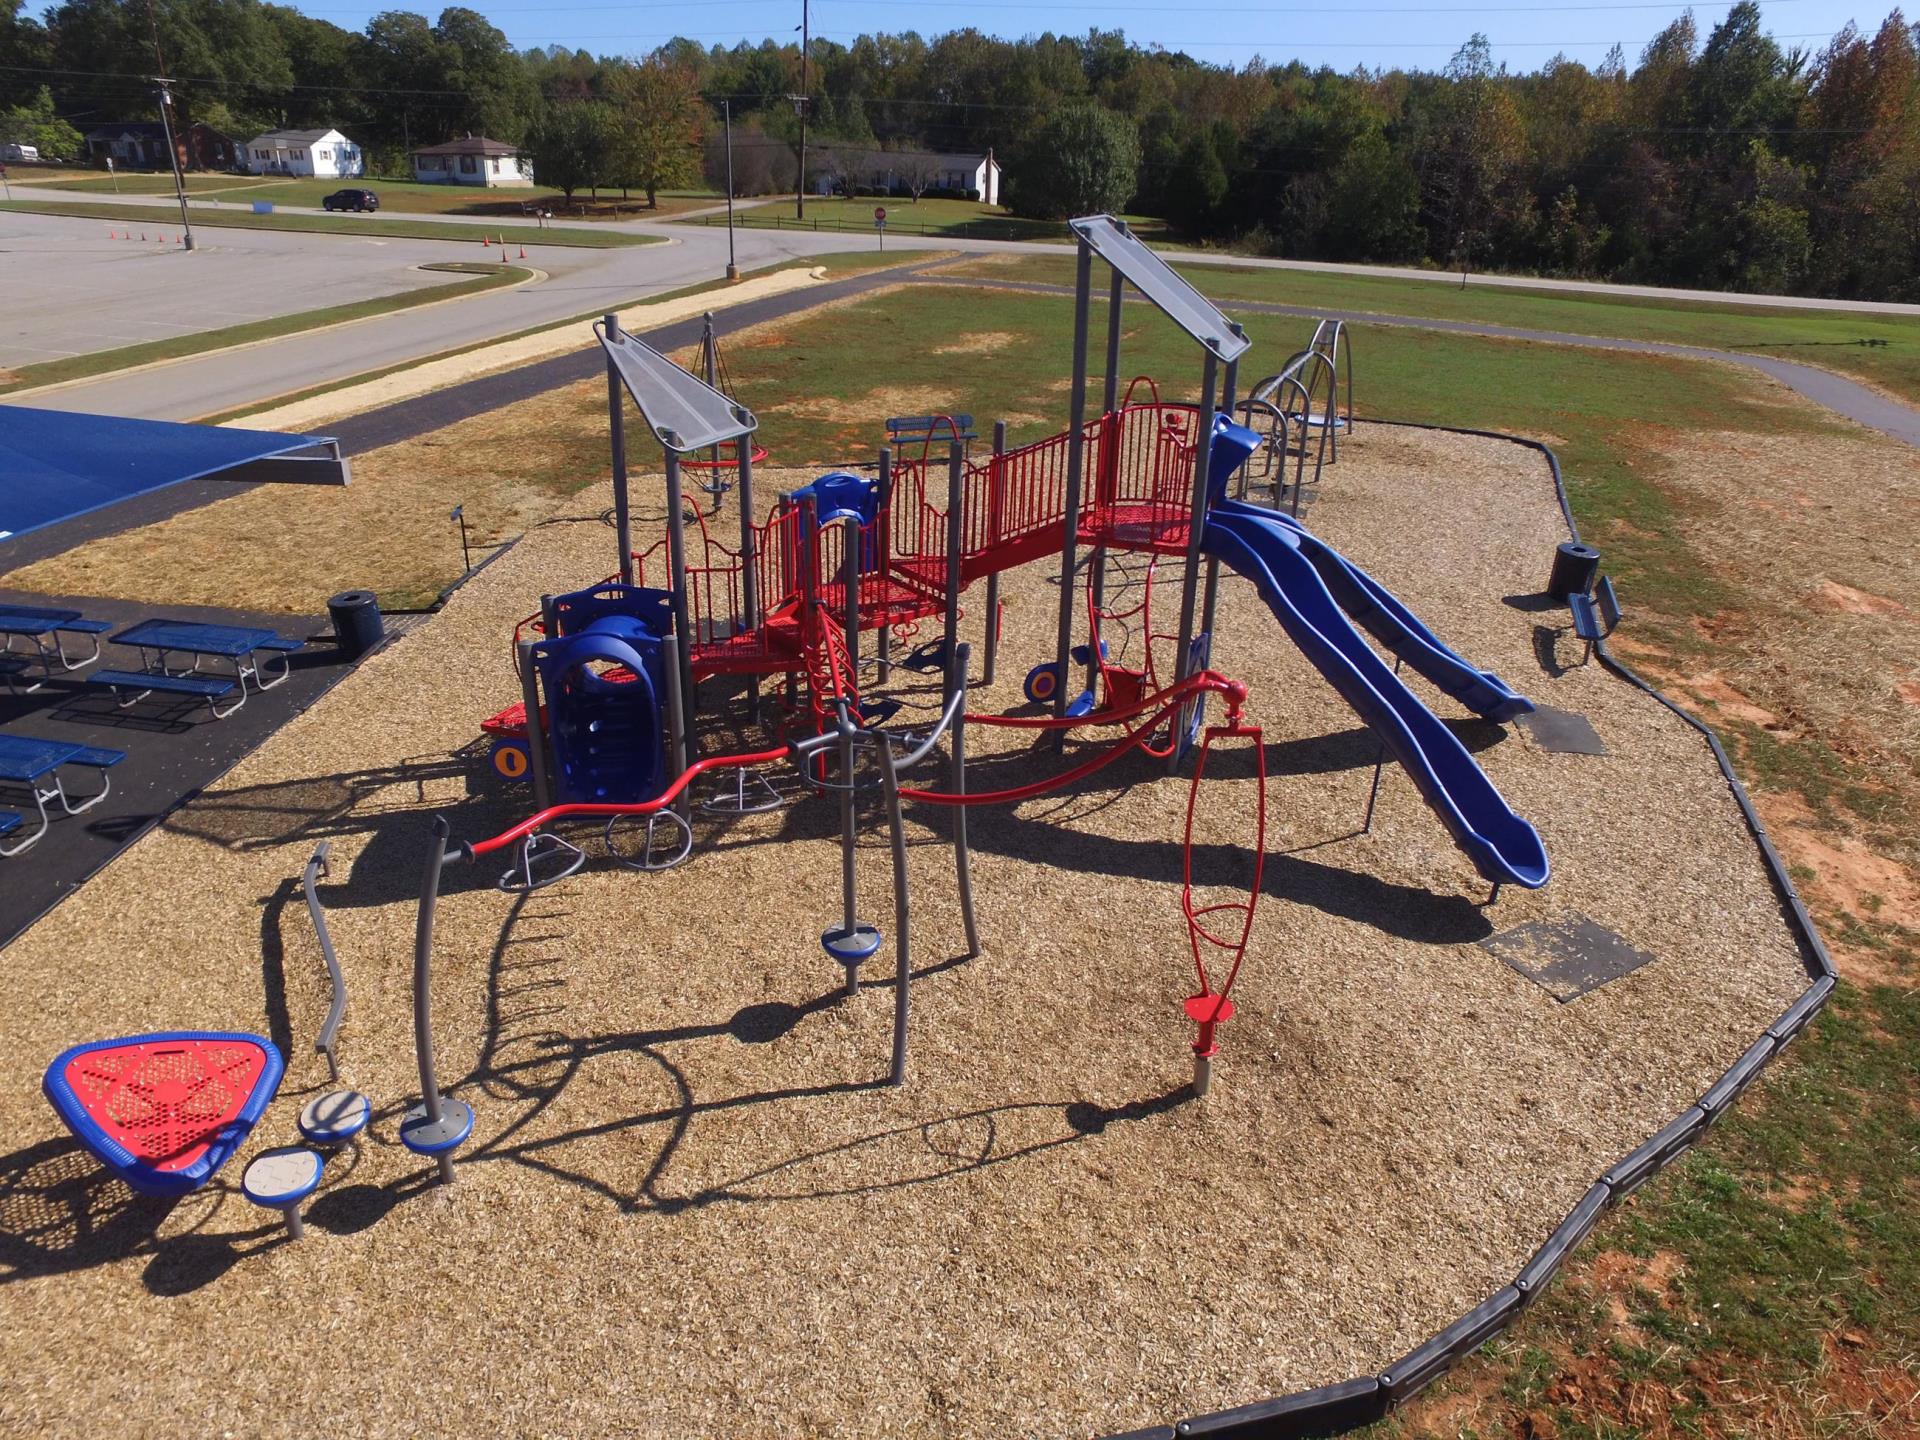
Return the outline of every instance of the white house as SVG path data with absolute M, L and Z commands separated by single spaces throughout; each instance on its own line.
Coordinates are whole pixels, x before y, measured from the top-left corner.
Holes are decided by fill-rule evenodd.
M 255 137 L 244 149 L 242 164 L 250 173 L 307 176 L 319 178 L 348 178 L 363 175 L 365 166 L 362 149 L 336 129 L 271 131 Z
M 470 136 L 410 152 L 414 177 L 419 182 L 491 187 L 526 187 L 534 184 L 533 163 L 525 148 L 486 138 Z
M 991 151 L 984 154 L 948 154 L 924 151 L 870 151 L 853 166 L 852 181 L 895 193 L 909 193 L 915 188 L 976 192 L 983 203 L 995 205 L 1001 203 L 1001 168 Z

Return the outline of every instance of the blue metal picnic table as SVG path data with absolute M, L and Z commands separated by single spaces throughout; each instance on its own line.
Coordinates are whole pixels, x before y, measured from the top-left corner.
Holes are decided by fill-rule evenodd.
M 79 814 L 104 800 L 111 786 L 106 770 L 124 758 L 123 752 L 104 750 L 64 741 L 0 734 L 0 784 L 18 785 L 30 791 L 39 814 L 39 828 L 10 847 L 0 847 L 0 856 L 12 856 L 32 846 L 45 834 L 51 823 L 46 807 L 48 801 L 57 799 L 68 814 Z M 97 793 L 76 798 L 68 794 L 58 770 L 68 764 L 86 765 L 99 770 L 104 784 Z
M 289 651 L 301 648 L 302 642 L 282 638 L 274 630 L 152 618 L 112 636 L 113 642 L 140 650 L 143 671 L 162 676 L 187 676 L 204 675 L 235 680 L 241 696 L 227 711 L 216 710 L 216 715 L 225 715 L 245 704 L 248 680 L 258 692 L 283 682 L 290 675 Z M 281 670 L 274 675 L 258 657 L 260 651 L 281 655 Z M 190 668 L 177 671 L 169 667 L 168 656 L 177 654 L 193 656 Z M 231 664 L 231 672 L 215 669 L 203 671 L 203 663 L 222 660 Z
M 22 660 L 38 660 L 46 674 L 51 674 L 57 664 L 62 670 L 77 670 L 99 658 L 99 635 L 109 627 L 106 622 L 86 620 L 79 611 L 0 603 L 0 662 L 0 672 L 10 687 L 30 693 L 40 688 L 42 682 L 22 686 L 16 678 L 25 668 Z M 62 636 L 69 631 L 86 635 L 91 639 L 90 653 L 76 657 L 67 654 Z M 15 639 L 26 639 L 33 648 L 22 657 L 15 649 Z

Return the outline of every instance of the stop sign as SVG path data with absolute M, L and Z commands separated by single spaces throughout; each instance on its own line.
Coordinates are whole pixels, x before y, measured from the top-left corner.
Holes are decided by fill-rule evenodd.
M 876 207 L 874 211 L 874 218 L 876 222 L 884 222 L 886 218 L 887 213 L 884 207 Z

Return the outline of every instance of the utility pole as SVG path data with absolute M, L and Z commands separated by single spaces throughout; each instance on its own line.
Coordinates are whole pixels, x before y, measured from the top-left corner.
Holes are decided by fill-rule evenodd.
M 803 36 L 801 49 L 802 71 L 801 93 L 797 100 L 800 130 L 799 165 L 796 187 L 796 217 L 804 220 L 804 206 L 806 179 L 807 126 L 810 101 L 810 21 L 809 0 L 802 0 L 803 17 L 801 31 Z
M 158 85 L 157 98 L 160 109 L 164 136 L 175 181 L 185 248 L 191 252 L 195 247 L 188 214 L 183 168 L 174 142 L 171 109 L 170 81 L 163 77 L 166 67 L 162 52 L 155 0 L 147 0 L 147 12 L 157 72 L 153 82 Z
M 731 131 L 730 98 L 723 101 L 723 114 L 725 129 L 726 175 L 729 259 L 725 275 L 727 281 L 738 281 L 739 275 L 735 253 L 734 218 L 734 185 Z
M 168 80 L 155 76 L 159 88 L 157 95 L 165 138 L 176 186 L 176 195 L 180 212 L 185 249 L 190 252 L 196 247 L 189 219 L 183 171 L 178 151 L 175 146 L 171 117 L 171 98 Z

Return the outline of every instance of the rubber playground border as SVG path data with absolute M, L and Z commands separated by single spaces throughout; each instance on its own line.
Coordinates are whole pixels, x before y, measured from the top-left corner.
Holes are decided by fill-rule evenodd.
M 1715 732 L 1613 656 L 1602 638 L 1593 649 L 1606 670 L 1659 702 L 1705 738 L 1756 842 L 1787 916 L 1812 983 L 1715 1082 L 1665 1127 L 1602 1173 L 1511 1281 L 1380 1372 L 1216 1412 L 1109 1436 L 1107 1440 L 1173 1440 L 1177 1437 L 1219 1437 L 1223 1440 L 1294 1440 L 1338 1435 L 1385 1418 L 1511 1324 L 1540 1294 L 1574 1248 L 1594 1229 L 1604 1214 L 1692 1147 L 1828 1001 L 1837 980 L 1836 970 L 1762 822 Z M 1359 421 L 1509 441 L 1537 452 L 1546 458 L 1570 539 L 1580 540 L 1556 453 L 1542 442 L 1496 431 L 1371 419 Z

